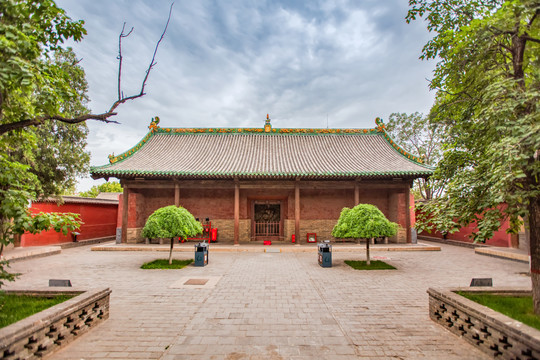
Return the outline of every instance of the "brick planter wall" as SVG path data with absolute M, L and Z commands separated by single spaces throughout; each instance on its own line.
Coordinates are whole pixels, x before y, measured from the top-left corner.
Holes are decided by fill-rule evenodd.
M 66 344 L 72 341 L 109 317 L 109 299 L 111 290 L 106 289 L 87 291 L 54 291 L 50 290 L 40 291 L 7 290 L 6 293 L 11 293 L 40 296 L 68 294 L 77 295 L 73 298 L 19 321 L 4 328 L 0 329 L 0 359 L 38 359 L 50 354 Z
M 502 359 L 540 359 L 540 331 L 535 329 L 484 306 L 458 295 L 454 291 L 462 291 L 522 296 L 531 295 L 531 290 L 506 288 L 457 288 L 441 290 L 428 288 L 430 318 L 451 332 L 463 338 L 484 352 L 494 357 Z

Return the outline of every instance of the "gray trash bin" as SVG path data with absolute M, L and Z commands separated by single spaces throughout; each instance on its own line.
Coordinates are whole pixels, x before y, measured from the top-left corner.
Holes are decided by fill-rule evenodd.
M 203 243 L 199 243 L 195 245 L 195 253 L 194 266 L 206 266 L 208 263 L 208 256 L 209 244 L 208 244 L 204 242 Z
M 324 243 L 319 243 L 318 246 L 318 262 L 321 267 L 332 267 L 332 245 L 325 241 Z

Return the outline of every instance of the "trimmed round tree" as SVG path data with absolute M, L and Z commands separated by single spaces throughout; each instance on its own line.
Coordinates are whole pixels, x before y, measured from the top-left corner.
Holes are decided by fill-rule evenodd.
M 352 208 L 343 208 L 339 219 L 332 232 L 332 236 L 339 238 L 366 239 L 366 247 L 367 265 L 370 265 L 370 255 L 369 248 L 370 240 L 375 238 L 395 236 L 399 225 L 388 220 L 384 215 L 376 206 L 368 204 L 360 204 Z
M 179 237 L 183 238 L 192 237 L 203 232 L 202 226 L 189 211 L 182 207 L 172 205 L 170 206 L 162 207 L 151 214 L 147 220 L 142 232 L 143 237 L 152 239 L 159 238 L 170 238 L 170 245 L 169 264 L 172 264 L 172 255 L 174 240 L 175 237 Z

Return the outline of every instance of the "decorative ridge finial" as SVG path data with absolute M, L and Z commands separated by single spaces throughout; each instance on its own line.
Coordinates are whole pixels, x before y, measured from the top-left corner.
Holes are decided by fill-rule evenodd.
M 271 132 L 272 128 L 270 121 L 271 120 L 269 116 L 269 114 L 267 114 L 267 115 L 264 128 L 265 132 L 267 133 Z
M 152 118 L 151 122 L 148 128 L 153 132 L 159 128 L 158 124 L 160 123 L 160 120 L 158 116 L 154 116 L 156 117 Z
M 376 126 L 377 124 L 376 130 L 377 128 L 378 132 L 385 132 L 386 126 L 381 118 L 377 117 L 375 120 Z
M 384 137 L 393 148 L 404 157 L 408 159 L 416 162 L 421 164 L 425 164 L 425 158 L 413 155 L 405 150 L 396 143 L 389 135 L 386 130 L 386 126 L 381 118 L 378 117 L 374 120 L 377 126 L 373 129 L 384 136 Z

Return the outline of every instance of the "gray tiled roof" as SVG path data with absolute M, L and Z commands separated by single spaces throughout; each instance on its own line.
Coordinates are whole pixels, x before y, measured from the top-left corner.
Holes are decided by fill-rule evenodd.
M 418 159 L 405 153 L 391 141 L 384 132 L 369 134 L 287 134 L 275 133 L 271 134 L 257 133 L 216 133 L 187 131 L 183 133 L 175 133 L 174 129 L 159 129 L 148 134 L 137 146 L 120 156 L 111 158 L 112 163 L 104 166 L 91 168 L 93 178 L 108 177 L 126 178 L 137 177 L 154 177 L 211 178 L 252 177 L 279 178 L 300 176 L 306 178 L 381 178 L 404 177 L 410 178 L 423 177 L 433 173 L 431 168 L 407 157 Z

